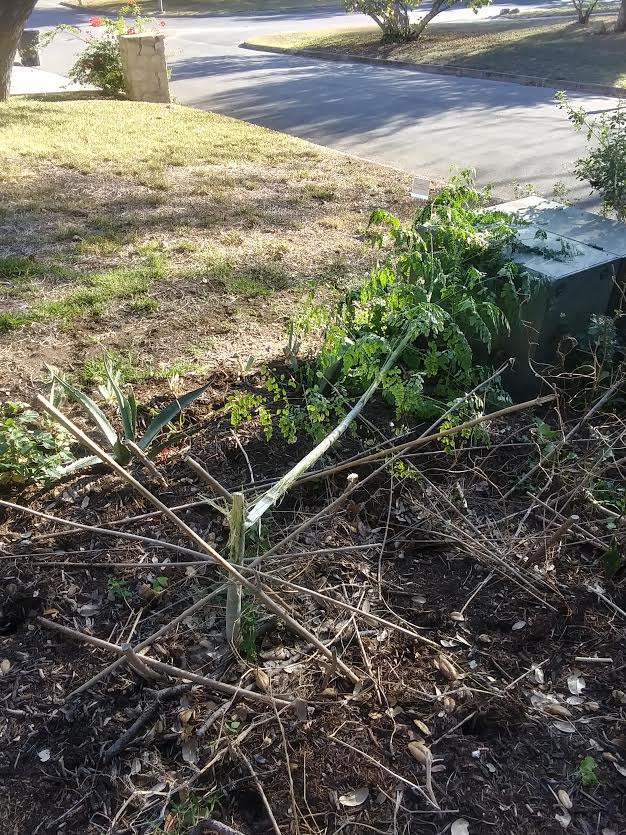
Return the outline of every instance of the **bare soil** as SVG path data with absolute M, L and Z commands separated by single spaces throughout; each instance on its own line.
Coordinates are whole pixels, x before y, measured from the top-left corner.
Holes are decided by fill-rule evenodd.
M 268 560 L 265 570 L 372 612 L 434 641 L 458 673 L 452 681 L 437 667 L 438 653 L 406 635 L 275 585 L 275 592 L 300 620 L 335 647 L 338 655 L 364 678 L 354 689 L 300 640 L 256 608 L 256 641 L 246 658 L 233 659 L 223 639 L 223 597 L 193 616 L 153 646 L 153 656 L 188 670 L 255 689 L 255 667 L 269 674 L 273 696 L 302 699 L 299 710 L 276 713 L 262 704 L 234 700 L 203 735 L 198 731 L 226 697 L 197 686 L 163 706 L 120 756 L 106 763 L 106 752 L 150 703 L 151 692 L 178 682 L 147 683 L 125 667 L 73 699 L 67 696 L 113 658 L 45 627 L 37 616 L 119 643 L 146 637 L 216 585 L 216 569 L 204 563 L 182 567 L 171 550 L 72 531 L 17 513 L 2 513 L 2 608 L 0 650 L 3 695 L 0 814 L 10 835 L 168 832 L 185 835 L 203 818 L 215 818 L 248 835 L 272 833 L 272 825 L 244 756 L 256 774 L 282 833 L 450 832 L 451 823 L 465 818 L 471 834 L 616 833 L 626 832 L 625 618 L 588 591 L 587 584 L 599 581 L 614 604 L 626 609 L 626 580 L 623 567 L 610 579 L 603 574 L 603 554 L 613 540 L 623 549 L 623 528 L 607 529 L 605 517 L 578 496 L 567 510 L 579 514 L 579 527 L 527 573 L 539 595 L 504 578 L 492 556 L 498 554 L 523 571 L 525 558 L 554 528 L 554 514 L 520 492 L 505 502 L 501 496 L 537 458 L 538 442 L 531 414 L 489 424 L 490 446 L 477 437 L 451 451 L 432 447 L 409 458 L 420 474 L 403 479 L 382 476 L 362 488 L 345 505 L 280 552 L 289 554 L 346 546 L 356 550 Z M 180 450 L 170 450 L 159 465 L 171 488 L 165 489 L 137 472 L 169 506 L 199 499 L 205 489 L 180 460 L 187 450 L 227 487 L 252 489 L 249 467 L 224 420 L 212 418 L 218 390 L 187 417 L 207 426 Z M 151 509 L 112 475 L 84 476 L 53 491 L 25 494 L 19 501 L 65 518 L 104 526 Z M 260 553 L 343 491 L 345 476 L 301 486 L 274 511 L 249 554 Z M 252 429 L 239 435 L 257 484 L 283 473 L 307 447 L 264 442 Z M 185 520 L 223 553 L 228 535 L 220 514 L 206 504 L 184 512 Z M 432 751 L 435 812 L 424 793 L 426 773 L 406 747 L 421 738 Z M 128 531 L 184 544 L 172 527 L 154 518 L 123 526 Z M 597 783 L 585 785 L 578 767 L 591 756 Z M 588 456 L 592 435 L 584 431 L 573 446 L 582 460 Z M 382 429 L 392 418 L 379 403 L 368 415 Z M 346 795 L 368 787 L 361 806 L 345 806 Z M 169 578 L 164 591 L 155 595 L 150 588 L 158 575 Z M 575 474 L 564 473 L 556 495 L 565 495 Z M 356 450 L 353 441 L 335 454 L 345 458 Z M 559 791 L 566 792 L 573 808 L 565 811 Z M 610 658 L 609 662 L 574 660 L 580 656 Z M 554 411 L 541 416 L 554 423 Z

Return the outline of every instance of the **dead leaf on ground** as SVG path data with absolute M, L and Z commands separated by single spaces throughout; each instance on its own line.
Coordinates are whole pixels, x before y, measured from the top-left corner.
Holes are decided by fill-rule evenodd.
M 459 818 L 454 821 L 451 825 L 450 831 L 451 835 L 469 835 L 469 822 L 463 818 Z
M 585 688 L 586 684 L 585 680 L 579 670 L 574 670 L 567 680 L 568 688 L 571 694 L 575 696 L 579 696 Z
M 339 797 L 339 802 L 343 805 L 349 807 L 356 807 L 361 805 L 369 798 L 369 788 L 365 786 L 354 790 Z

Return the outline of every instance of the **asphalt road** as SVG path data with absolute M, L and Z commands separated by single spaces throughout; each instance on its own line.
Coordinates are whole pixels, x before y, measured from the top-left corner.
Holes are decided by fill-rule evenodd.
M 552 90 L 511 84 L 344 63 L 336 63 L 243 50 L 237 44 L 261 32 L 289 31 L 345 25 L 353 20 L 331 8 L 324 12 L 317 9 L 309 13 L 265 13 L 199 18 L 167 18 L 166 41 L 172 69 L 172 91 L 178 102 L 247 120 L 431 178 L 445 178 L 452 167 L 475 169 L 480 183 L 493 185 L 496 195 L 511 196 L 516 184 L 532 183 L 537 193 L 550 195 L 555 181 L 564 181 L 572 197 L 591 207 L 588 188 L 572 178 L 572 163 L 584 148 L 584 137 L 574 132 L 563 113 L 555 108 Z M 57 23 L 87 24 L 89 15 L 53 5 L 53 0 L 40 0 L 29 25 L 44 29 Z M 63 33 L 43 52 L 42 68 L 66 74 L 79 48 L 79 43 Z M 594 112 L 615 107 L 618 101 L 601 97 L 571 96 Z M 472 13 L 461 10 L 447 15 L 462 18 Z M 564 5 L 560 0 L 547 0 L 544 6 Z M 498 6 L 492 6 L 481 15 L 498 13 Z

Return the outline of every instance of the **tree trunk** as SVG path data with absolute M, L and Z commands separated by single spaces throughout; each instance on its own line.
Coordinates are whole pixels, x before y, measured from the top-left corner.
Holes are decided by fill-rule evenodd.
M 615 26 L 615 32 L 626 32 L 626 0 L 622 0 L 620 8 L 618 14 Z
M 0 0 L 0 102 L 5 102 L 8 98 L 13 64 L 17 50 L 17 46 L 27 21 L 38 0 Z

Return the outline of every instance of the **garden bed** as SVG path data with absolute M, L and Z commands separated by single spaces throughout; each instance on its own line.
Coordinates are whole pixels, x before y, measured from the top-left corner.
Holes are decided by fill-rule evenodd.
M 609 600 L 623 609 L 626 603 L 623 562 L 608 566 L 611 543 L 623 548 L 623 533 L 577 489 L 583 474 L 599 460 L 598 426 L 605 440 L 621 430 L 609 413 L 600 414 L 565 446 L 552 487 L 541 469 L 526 485 L 542 498 L 507 492 L 545 451 L 546 425 L 572 427 L 594 397 L 574 400 L 486 423 L 487 432 L 445 448 L 437 444 L 407 452 L 406 469 L 380 473 L 332 513 L 265 560 L 263 571 L 328 596 L 327 603 L 266 580 L 293 615 L 330 645 L 363 680 L 356 688 L 258 605 L 245 606 L 246 639 L 241 659 L 233 659 L 223 638 L 223 596 L 198 610 L 153 643 L 150 655 L 159 661 L 300 705 L 285 710 L 195 686 L 164 703 L 118 755 L 109 759 L 109 749 L 150 705 L 154 691 L 181 684 L 180 680 L 148 682 L 122 667 L 74 698 L 67 697 L 115 657 L 56 632 L 56 624 L 118 643 L 143 640 L 218 586 L 217 569 L 158 547 L 73 530 L 15 511 L 2 511 L 2 660 L 4 699 L 1 812 L 14 833 L 201 833 L 201 820 L 218 820 L 247 835 L 272 832 L 263 793 L 281 833 L 386 831 L 495 833 L 619 832 L 626 824 L 626 777 L 624 616 L 588 590 L 599 580 Z M 307 447 L 265 442 L 251 425 L 235 440 L 225 420 L 212 417 L 222 398 L 218 389 L 192 408 L 188 420 L 206 425 L 182 450 L 170 450 L 159 466 L 167 489 L 136 468 L 133 473 L 168 505 L 200 502 L 207 487 L 182 463 L 181 452 L 191 452 L 225 487 L 253 492 L 299 459 Z M 153 509 L 112 474 L 86 476 L 45 492 L 26 492 L 19 501 L 58 517 L 105 528 Z M 261 553 L 322 510 L 345 490 L 346 473 L 298 487 L 266 521 L 249 555 Z M 227 534 L 220 514 L 204 502 L 182 512 L 183 518 L 220 552 L 225 551 Z M 128 522 L 119 529 L 183 545 L 186 541 L 158 516 Z M 577 527 L 528 567 L 525 562 L 560 524 L 558 512 L 578 515 Z M 425 767 L 410 754 L 409 743 L 422 741 L 432 753 L 434 809 L 428 794 Z M 366 416 L 385 435 L 393 415 L 375 403 Z M 332 456 L 337 462 L 360 451 L 355 439 Z M 388 625 L 345 611 L 345 603 L 375 614 Z M 602 477 L 619 479 L 620 466 L 604 461 Z M 352 465 L 363 481 L 372 468 Z M 453 665 L 453 674 L 441 666 L 442 656 Z

